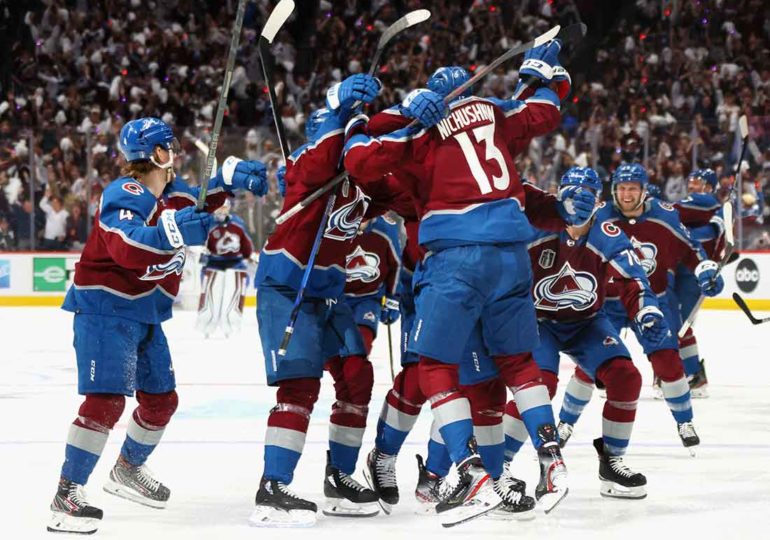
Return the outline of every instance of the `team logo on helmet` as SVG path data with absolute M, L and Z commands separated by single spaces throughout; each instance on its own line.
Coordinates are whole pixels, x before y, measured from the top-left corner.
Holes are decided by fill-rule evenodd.
M 370 283 L 376 281 L 380 275 L 380 257 L 374 253 L 364 251 L 360 246 L 356 246 L 355 250 L 346 257 L 346 281 L 349 282 L 359 280 L 365 283 Z
M 591 273 L 574 270 L 569 263 L 565 263 L 557 275 L 548 276 L 540 280 L 534 287 L 535 308 L 550 311 L 557 311 L 562 309 L 571 308 L 577 311 L 583 311 L 588 309 L 596 303 L 598 297 L 597 290 L 597 280 Z
M 344 241 L 349 240 L 355 237 L 359 228 L 361 222 L 369 204 L 369 199 L 358 186 L 354 186 L 355 192 L 351 201 L 343 205 L 334 211 L 330 217 L 323 236 L 335 240 Z
M 641 254 L 640 261 L 643 268 L 648 276 L 653 274 L 657 266 L 656 255 L 657 257 L 658 249 L 654 243 L 648 242 L 641 242 L 632 236 L 630 240 L 634 248 Z
M 550 269 L 553 265 L 556 259 L 556 254 L 554 250 L 548 249 L 544 249 L 541 254 L 538 262 L 540 266 L 544 269 Z
M 241 248 L 241 244 L 239 236 L 228 231 L 224 231 L 220 238 L 216 241 L 215 248 L 216 254 L 223 255 L 233 253 L 239 253 Z
M 163 279 L 172 274 L 181 275 L 185 264 L 186 255 L 184 250 L 178 250 L 169 262 L 148 266 L 146 272 L 140 279 L 146 281 L 158 281 Z

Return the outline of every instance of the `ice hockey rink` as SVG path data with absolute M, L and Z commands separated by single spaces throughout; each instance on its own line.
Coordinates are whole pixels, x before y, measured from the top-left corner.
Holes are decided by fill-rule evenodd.
M 767 348 L 768 326 L 751 326 L 739 311 L 703 311 L 696 327 L 702 353 L 707 361 L 711 398 L 694 402 L 696 424 L 702 443 L 693 459 L 680 444 L 673 420 L 663 402 L 652 399 L 651 370 L 635 342 L 630 345 L 645 382 L 627 463 L 648 477 L 648 497 L 640 501 L 604 499 L 598 494 L 597 461 L 590 441 L 600 434 L 602 401 L 596 393 L 564 454 L 570 473 L 570 494 L 549 516 L 540 514 L 531 522 L 503 522 L 482 518 L 447 531 L 433 517 L 418 515 L 412 494 L 416 479 L 415 453 L 424 453 L 430 415 L 426 409 L 397 462 L 402 501 L 391 515 L 361 520 L 320 517 L 315 530 L 255 529 L 247 524 L 260 475 L 266 417 L 274 402 L 274 391 L 266 387 L 253 307 L 246 314 L 242 333 L 226 341 L 222 336 L 205 340 L 193 330 L 194 312 L 180 311 L 164 326 L 171 345 L 181 404 L 148 466 L 173 490 L 168 509 L 155 511 L 106 494 L 101 488 L 121 446 L 132 405 L 128 405 L 86 489 L 92 502 L 106 513 L 97 536 L 113 539 L 162 538 L 166 539 L 215 538 L 221 540 L 254 538 L 377 539 L 418 535 L 421 539 L 468 536 L 532 538 L 730 538 L 764 537 L 770 524 L 770 370 Z M 45 530 L 63 456 L 65 435 L 78 407 L 71 315 L 54 308 L 0 308 L 3 342 L 0 369 L 0 462 L 3 466 L 1 537 L 5 539 L 52 538 Z M 301 496 L 323 503 L 322 488 L 329 408 L 333 397 L 328 377 L 311 423 L 305 452 L 292 485 Z M 373 352 L 376 384 L 362 456 L 371 448 L 377 415 L 390 381 L 386 332 L 383 326 Z M 515 470 L 533 492 L 538 472 L 532 446 L 526 446 L 517 458 Z M 560 389 L 555 402 L 558 407 L 573 364 L 563 361 Z

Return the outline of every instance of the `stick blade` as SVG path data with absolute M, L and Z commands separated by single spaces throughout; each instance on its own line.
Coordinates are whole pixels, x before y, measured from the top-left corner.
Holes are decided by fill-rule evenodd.
M 747 115 L 742 115 L 739 119 L 739 128 L 741 139 L 745 139 L 748 137 L 749 133 Z
M 532 48 L 537 47 L 544 44 L 549 42 L 557 37 L 561 29 L 561 25 L 557 25 L 552 28 L 539 36 L 534 40 Z
M 382 49 L 398 34 L 403 31 L 430 18 L 432 13 L 426 9 L 417 9 L 406 14 L 392 24 L 384 31 L 379 40 L 377 48 Z
M 269 44 L 272 42 L 278 32 L 292 13 L 295 7 L 294 0 L 281 0 L 275 7 L 271 13 L 261 32 L 261 36 L 265 38 Z

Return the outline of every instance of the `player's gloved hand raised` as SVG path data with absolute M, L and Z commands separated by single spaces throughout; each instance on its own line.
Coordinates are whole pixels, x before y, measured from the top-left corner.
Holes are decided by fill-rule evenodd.
M 417 119 L 425 128 L 429 128 L 435 125 L 446 116 L 448 109 L 444 102 L 443 97 L 436 93 L 426 89 L 416 89 L 409 93 L 404 100 L 401 106 L 401 110 L 405 117 Z
M 284 197 L 286 192 L 286 180 L 285 182 L 286 166 L 282 165 L 277 168 L 276 173 L 277 188 L 281 197 Z
M 216 218 L 207 212 L 197 212 L 195 206 L 189 206 L 179 210 L 164 210 L 161 214 L 158 229 L 162 239 L 166 241 L 171 248 L 179 248 L 185 245 L 205 245 L 209 231 L 216 223 Z
M 704 295 L 711 297 L 718 295 L 724 289 L 724 281 L 721 275 L 718 275 L 718 264 L 710 260 L 706 260 L 699 263 L 695 270 L 695 275 L 701 290 Z
M 554 66 L 559 65 L 558 55 L 561 50 L 562 44 L 560 40 L 554 38 L 554 40 L 529 50 L 525 53 L 524 60 L 520 68 L 519 73 L 520 78 L 535 77 L 546 83 L 550 83 L 554 75 L 553 70 Z
M 586 223 L 593 215 L 595 211 L 597 198 L 595 194 L 590 190 L 582 188 L 579 186 L 570 185 L 562 188 L 557 195 L 559 213 L 569 225 L 580 226 Z
M 266 176 L 266 168 L 264 164 L 257 160 L 251 161 L 245 161 L 230 155 L 224 162 L 222 166 L 217 173 L 217 179 L 222 181 L 226 190 L 230 191 L 242 189 L 247 190 L 257 196 L 263 196 L 267 193 L 268 187 Z
M 327 90 L 326 99 L 326 105 L 329 110 L 348 112 L 356 102 L 371 103 L 375 100 L 379 93 L 382 86 L 379 80 L 366 74 L 355 74 L 334 85 Z
M 387 325 L 391 325 L 399 319 L 400 313 L 399 308 L 399 304 L 398 300 L 389 297 L 385 297 L 383 307 L 380 316 L 380 320 L 383 324 Z
M 664 318 L 663 313 L 657 307 L 651 306 L 640 309 L 635 318 L 635 321 L 638 326 L 641 333 L 654 344 L 659 343 L 670 334 L 670 329 Z

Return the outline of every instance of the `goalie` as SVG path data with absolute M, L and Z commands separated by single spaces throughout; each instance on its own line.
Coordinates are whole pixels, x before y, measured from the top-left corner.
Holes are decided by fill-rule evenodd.
M 208 339 L 220 326 L 226 337 L 240 331 L 245 296 L 249 280 L 248 262 L 257 262 L 252 243 L 245 229 L 245 225 L 240 218 L 230 213 L 231 205 L 229 199 L 226 204 L 216 212 L 224 215 L 225 220 L 210 231 L 206 244 L 207 253 L 201 255 L 202 273 L 202 281 L 196 328 Z

